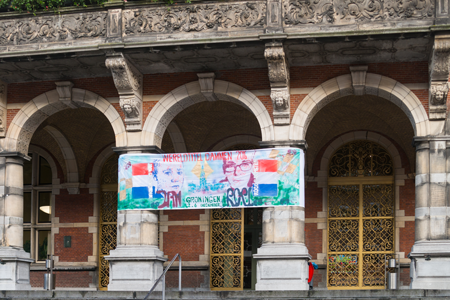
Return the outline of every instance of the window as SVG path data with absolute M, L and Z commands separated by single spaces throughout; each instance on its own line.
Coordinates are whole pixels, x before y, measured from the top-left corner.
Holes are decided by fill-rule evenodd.
M 45 158 L 36 153 L 27 154 L 32 158 L 31 161 L 25 161 L 24 166 L 24 209 L 23 220 L 24 224 L 23 245 L 24 251 L 29 252 L 31 256 L 37 262 L 44 261 L 51 252 L 51 229 L 52 207 L 52 173 L 51 166 Z

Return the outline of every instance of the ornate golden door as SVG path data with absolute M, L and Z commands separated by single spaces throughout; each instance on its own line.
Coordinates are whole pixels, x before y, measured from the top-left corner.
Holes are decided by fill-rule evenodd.
M 105 163 L 102 169 L 101 176 L 100 210 L 99 211 L 99 290 L 107 290 L 109 282 L 109 262 L 103 258 L 109 255 L 110 251 L 116 248 L 117 242 L 117 194 L 118 188 L 117 184 L 118 172 L 118 154 L 113 154 Z
M 211 290 L 243 290 L 243 262 L 244 258 L 243 247 L 244 210 L 241 208 L 236 209 L 213 209 L 211 212 L 211 221 L 210 234 L 211 238 L 210 265 L 210 286 Z
M 367 141 L 356 141 L 347 144 L 338 149 L 330 159 L 328 187 L 328 246 L 327 285 L 329 289 L 385 289 L 385 263 L 387 258 L 392 258 L 394 253 L 394 178 L 392 160 L 387 151 L 377 144 Z

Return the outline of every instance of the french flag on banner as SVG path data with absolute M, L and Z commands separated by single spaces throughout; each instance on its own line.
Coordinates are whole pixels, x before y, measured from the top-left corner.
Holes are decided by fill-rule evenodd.
M 276 160 L 266 159 L 268 160 L 258 160 L 254 167 L 255 174 L 255 182 L 253 185 L 253 195 L 259 197 L 276 197 L 278 194 L 278 182 L 279 176 L 277 172 L 278 168 L 278 161 Z

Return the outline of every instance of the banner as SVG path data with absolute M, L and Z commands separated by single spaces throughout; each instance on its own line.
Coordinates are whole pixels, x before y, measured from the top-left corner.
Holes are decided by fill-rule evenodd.
M 119 179 L 118 210 L 139 209 L 187 209 L 210 208 L 262 207 L 292 205 L 304 206 L 304 154 L 301 149 L 293 148 L 276 148 L 255 150 L 170 154 L 124 154 L 119 157 Z

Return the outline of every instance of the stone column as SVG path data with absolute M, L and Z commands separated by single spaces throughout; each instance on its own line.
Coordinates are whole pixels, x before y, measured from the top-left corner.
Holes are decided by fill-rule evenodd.
M 158 211 L 152 210 L 130 210 L 128 211 L 118 211 L 117 224 L 117 248 L 111 251 L 109 256 L 104 258 L 110 263 L 110 281 L 108 286 L 108 290 L 113 291 L 148 291 L 163 272 L 163 263 L 167 260 L 164 256 L 163 252 L 158 249 Z M 122 153 L 138 152 L 138 153 L 155 151 L 155 147 L 139 148 L 113 148 L 117 152 Z M 156 290 L 161 291 L 161 285 L 159 284 Z
M 449 229 L 450 219 L 450 135 L 439 135 L 432 137 L 419 137 L 415 139 L 417 155 L 416 178 L 415 241 L 410 254 L 411 260 L 411 289 L 450 289 L 450 233 Z
M 304 206 L 286 206 L 284 207 L 274 207 L 265 209 L 263 215 L 263 244 L 253 256 L 257 261 L 257 277 L 256 290 L 308 290 L 308 262 L 311 258 L 305 245 L 305 210 Z M 304 149 L 307 147 L 304 141 L 293 142 L 295 141 L 272 141 L 270 142 L 260 142 L 261 147 L 283 147 L 292 146 Z
M 31 255 L 23 250 L 23 156 L 18 153 L 2 153 L 0 156 L 0 290 L 18 290 L 31 289 L 30 282 L 30 264 L 35 261 L 29 257 Z

